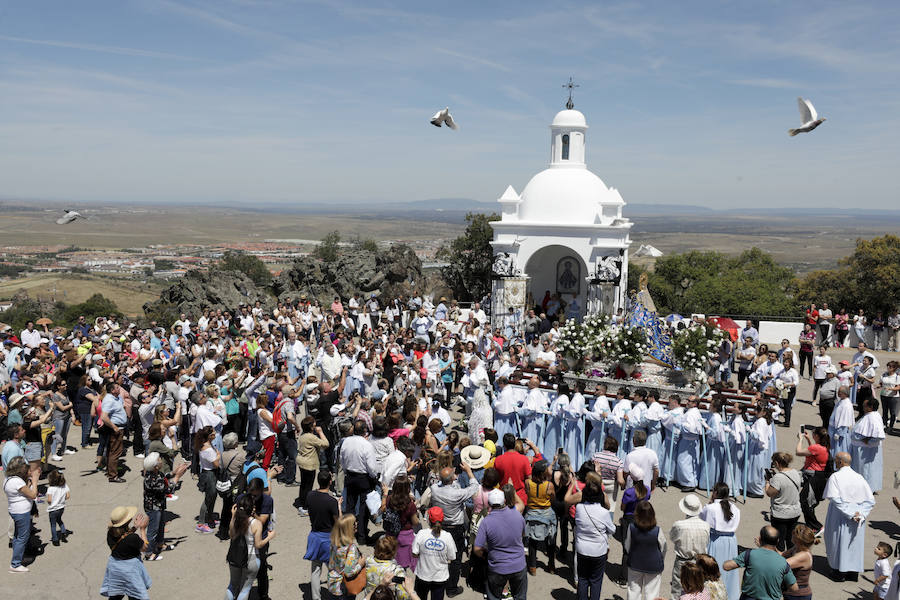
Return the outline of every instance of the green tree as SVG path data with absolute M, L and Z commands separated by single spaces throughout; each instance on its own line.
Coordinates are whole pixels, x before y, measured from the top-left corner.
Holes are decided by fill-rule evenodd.
M 154 259 L 154 271 L 166 270 L 170 270 L 176 268 L 176 264 L 174 261 L 167 259 Z
M 846 308 L 852 311 L 858 308 L 864 309 L 867 313 L 881 311 L 886 313 L 895 310 L 900 291 L 900 236 L 886 235 L 868 240 L 858 239 L 853 253 L 841 261 L 838 269 L 826 271 L 816 271 L 807 275 L 798 282 L 797 298 L 805 303 L 827 301 L 835 309 Z
M 224 270 L 238 271 L 243 273 L 249 277 L 256 285 L 263 286 L 268 286 L 272 279 L 271 272 L 258 257 L 241 252 L 229 250 L 225 252 L 219 265 Z
M 113 301 L 98 293 L 96 293 L 82 303 L 67 306 L 62 312 L 62 322 L 67 325 L 73 325 L 77 320 L 79 316 L 84 315 L 87 321 L 91 321 L 99 316 L 107 316 L 114 315 L 121 316 L 121 312 Z
M 372 239 L 366 239 L 360 241 L 356 243 L 356 248 L 360 250 L 372 252 L 378 252 L 379 249 L 376 241 Z
M 649 277 L 648 286 L 661 312 L 725 314 L 744 314 L 786 316 L 796 315 L 799 307 L 792 295 L 794 275 L 790 268 L 779 265 L 771 256 L 757 248 L 752 248 L 735 257 L 720 253 L 694 251 L 662 257 L 656 261 L 654 273 Z
M 449 247 L 444 247 L 438 252 L 438 257 L 450 263 L 440 270 L 446 284 L 453 290 L 454 296 L 462 300 L 478 300 L 490 291 L 490 280 L 493 261 L 493 249 L 489 242 L 493 239 L 493 229 L 489 222 L 501 219 L 497 214 L 468 213 L 465 218 L 467 223 L 466 231 L 450 243 Z
M 341 238 L 339 231 L 332 231 L 324 236 L 313 252 L 313 256 L 317 257 L 325 262 L 332 262 L 337 261 L 339 245 Z

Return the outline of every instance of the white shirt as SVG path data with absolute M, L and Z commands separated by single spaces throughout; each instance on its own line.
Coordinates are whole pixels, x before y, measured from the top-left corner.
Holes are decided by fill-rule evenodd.
M 849 466 L 844 466 L 829 477 L 824 494 L 824 498 L 840 500 L 849 503 L 860 504 L 867 501 L 874 505 L 875 499 L 870 487 L 863 476 L 857 473 Z M 867 510 L 865 515 L 861 515 L 865 518 L 868 514 Z
M 740 511 L 736 503 L 730 502 L 732 514 L 731 520 L 726 520 L 723 511 L 720 499 L 708 504 L 701 509 L 700 518 L 710 525 L 711 529 L 721 533 L 736 532 L 740 523 Z
M 900 396 L 900 390 L 893 390 L 887 389 L 895 386 L 900 385 L 900 371 L 895 371 L 894 375 L 890 375 L 887 373 L 882 374 L 880 381 L 882 386 L 880 393 L 881 396 L 890 397 L 895 397 Z
M 877 369 L 881 366 L 874 354 L 867 350 L 862 352 L 856 352 L 851 360 L 851 364 L 858 363 L 861 367 L 863 358 L 868 356 L 872 361 L 871 368 Z
M 547 395 L 543 391 L 538 388 L 528 390 L 523 407 L 533 411 L 547 411 L 549 407 L 549 403 Z
M 755 372 L 755 374 L 759 380 L 773 379 L 779 375 L 784 369 L 783 364 L 779 362 L 771 362 L 766 361 L 759 365 Z
M 588 504 L 582 503 L 575 504 L 575 542 L 576 552 L 589 556 L 598 557 L 607 554 L 609 547 L 609 536 L 616 532 L 612 517 L 613 513 L 597 502 Z
M 514 413 L 518 405 L 517 397 L 514 389 L 511 385 L 507 385 L 494 399 L 494 409 L 497 414 L 504 415 Z
M 451 534 L 445 530 L 441 531 L 440 537 L 435 538 L 426 524 L 418 531 L 412 544 L 411 550 L 413 554 L 419 558 L 415 570 L 415 576 L 423 581 L 436 582 L 446 582 L 449 578 L 449 564 L 456 557 L 457 548 Z
M 360 436 L 354 435 L 343 440 L 341 444 L 340 458 L 341 464 L 346 471 L 356 473 L 364 473 L 373 478 L 377 476 L 377 469 L 373 446 L 368 440 Z
M 210 405 L 205 403 L 198 406 L 193 422 L 192 433 L 196 433 L 205 426 L 210 426 L 214 428 L 222 424 L 223 420 L 212 408 Z
M 706 424 L 704 423 L 702 415 L 697 407 L 692 407 L 685 412 L 681 423 L 682 431 L 689 434 L 699 435 Z
M 537 360 L 546 362 L 551 365 L 555 364 L 556 360 L 556 353 L 552 351 L 540 351 L 537 356 Z
M 443 426 L 448 428 L 451 424 L 451 418 L 447 410 L 441 406 L 437 408 L 432 408 L 432 418 L 436 418 L 440 419 Z
M 20 333 L 20 339 L 23 345 L 32 348 L 36 348 L 39 346 L 42 335 L 37 329 L 30 331 L 26 329 Z
M 826 355 L 816 355 L 813 360 L 814 368 L 814 379 L 825 379 L 826 377 L 825 369 L 833 364 L 830 356 Z
M 398 450 L 394 450 L 384 459 L 382 467 L 381 483 L 389 489 L 391 489 L 395 480 L 399 475 L 407 473 L 407 459 L 405 454 Z
M 14 476 L 6 479 L 3 484 L 4 490 L 8 498 L 8 511 L 11 515 L 15 515 L 29 513 L 32 505 L 32 501 L 19 491 L 26 486 L 26 482 L 20 477 Z
M 785 387 L 792 385 L 797 386 L 799 383 L 799 376 L 797 370 L 793 368 L 789 369 L 783 369 L 781 373 L 778 374 L 778 379 L 784 383 Z
M 858 420 L 853 428 L 854 438 L 852 441 L 852 445 L 863 446 L 867 445 L 864 440 L 858 440 L 857 437 L 864 438 L 871 438 L 876 441 L 875 445 L 880 441 L 885 439 L 885 431 L 881 415 L 876 411 L 872 411 L 865 414 Z
M 645 446 L 641 446 L 634 449 L 626 455 L 624 463 L 624 471 L 629 473 L 632 465 L 638 466 L 644 474 L 643 481 L 648 491 L 652 486 L 654 469 L 659 469 L 659 462 L 658 457 L 655 451 Z

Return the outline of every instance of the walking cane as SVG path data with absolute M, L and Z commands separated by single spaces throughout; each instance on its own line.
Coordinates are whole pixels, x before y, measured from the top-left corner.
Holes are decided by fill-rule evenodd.
M 701 450 L 703 454 L 703 461 L 704 467 L 707 498 L 711 497 L 710 496 L 709 473 L 706 438 L 705 435 L 705 427 L 701 426 L 701 444 L 702 442 Z

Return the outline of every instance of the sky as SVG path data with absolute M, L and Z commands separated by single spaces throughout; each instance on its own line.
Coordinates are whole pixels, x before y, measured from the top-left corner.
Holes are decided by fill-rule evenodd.
M 0 2 L 0 198 L 122 203 L 358 203 L 453 198 L 495 201 L 510 183 L 518 191 L 549 162 L 549 123 L 566 102 L 565 81 L 575 77 L 575 106 L 587 116 L 587 166 L 631 202 L 721 207 L 898 208 L 896 176 L 900 151 L 900 2 L 693 2 L 392 2 L 341 0 L 148 0 L 92 1 Z M 789 138 L 787 128 L 800 126 L 796 97 L 809 97 L 827 121 L 812 133 Z M 462 128 L 458 132 L 430 126 L 430 115 L 447 105 Z

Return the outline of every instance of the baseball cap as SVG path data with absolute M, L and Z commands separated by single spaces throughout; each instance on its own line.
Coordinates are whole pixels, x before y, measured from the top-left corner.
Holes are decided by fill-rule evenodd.
M 435 507 L 430 508 L 427 512 L 428 517 L 430 522 L 435 523 L 439 522 L 443 522 L 444 518 L 444 511 L 439 507 L 435 506 Z
M 488 494 L 488 503 L 492 506 L 501 506 L 505 505 L 505 495 L 502 491 L 498 489 L 493 489 Z
M 838 363 L 841 365 L 848 365 L 850 364 L 848 360 L 843 360 Z

